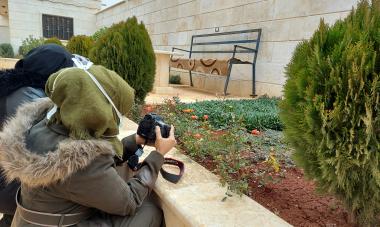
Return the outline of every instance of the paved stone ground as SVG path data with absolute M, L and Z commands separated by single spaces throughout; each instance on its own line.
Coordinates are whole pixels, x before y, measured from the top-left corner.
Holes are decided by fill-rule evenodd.
M 166 99 L 169 99 L 175 97 L 179 97 L 181 101 L 186 103 L 198 101 L 212 100 L 235 99 L 250 99 L 246 97 L 229 96 L 231 95 L 225 96 L 222 94 L 214 93 L 210 93 L 192 88 L 188 86 L 173 86 L 171 91 L 169 92 L 172 94 L 161 94 L 149 93 L 145 100 L 147 105 L 148 104 L 159 104 L 163 103 Z

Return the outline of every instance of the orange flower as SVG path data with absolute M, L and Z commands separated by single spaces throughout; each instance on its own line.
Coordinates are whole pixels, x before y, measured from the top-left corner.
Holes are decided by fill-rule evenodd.
M 204 115 L 203 118 L 204 120 L 208 120 L 209 116 L 208 115 Z
M 190 113 L 194 111 L 193 109 L 184 109 L 183 112 L 186 113 Z
M 261 132 L 259 130 L 255 129 L 251 131 L 251 134 L 256 136 L 261 134 Z
M 198 133 L 197 133 L 193 135 L 195 137 L 193 138 L 200 139 L 202 138 L 202 135 Z
M 195 115 L 192 115 L 191 118 L 193 120 L 197 120 L 199 118 Z

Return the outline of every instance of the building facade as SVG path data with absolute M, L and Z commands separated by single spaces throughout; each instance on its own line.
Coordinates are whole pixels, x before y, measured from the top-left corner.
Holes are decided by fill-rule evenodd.
M 321 18 L 330 24 L 341 18 L 346 17 L 352 8 L 359 0 L 229 0 L 128 0 L 120 3 L 97 13 L 97 27 L 109 26 L 114 23 L 133 16 L 144 22 L 150 34 L 155 49 L 169 50 L 173 47 L 189 49 L 192 35 L 199 34 L 260 28 L 263 30 L 256 67 L 256 80 L 257 94 L 261 95 L 266 94 L 276 96 L 282 95 L 282 87 L 286 80 L 284 73 L 284 68 L 289 61 L 296 46 L 301 40 L 309 38 L 317 28 Z M 234 66 L 228 91 L 233 94 L 246 96 L 251 93 L 251 66 Z M 194 86 L 210 91 L 223 91 L 225 77 L 205 75 L 199 75 L 194 77 Z M 182 73 L 181 77 L 183 82 L 188 83 L 188 74 Z M 201 57 L 216 57 L 208 54 L 203 56 L 194 55 L 194 58 Z M 226 58 L 230 56 L 216 56 Z
M 101 0 L 80 0 L 76 1 L 64 0 L 0 0 L 0 43 L 10 43 L 13 47 L 16 53 L 22 41 L 31 35 L 35 38 L 43 37 L 47 38 L 55 36 L 62 40 L 66 40 L 73 35 L 77 35 L 81 34 L 90 35 L 96 31 L 96 12 L 100 10 Z
M 250 29 L 261 28 L 262 34 L 258 57 L 256 64 L 256 89 L 258 95 L 281 96 L 283 86 L 286 80 L 284 72 L 286 66 L 290 60 L 293 52 L 299 42 L 310 37 L 317 28 L 321 19 L 330 24 L 339 19 L 344 19 L 359 0 L 210 0 L 125 0 L 100 11 L 101 0 L 80 0 L 76 1 L 62 0 L 0 0 L 0 43 L 11 43 L 16 53 L 22 41 L 30 35 L 37 37 L 62 36 L 65 40 L 68 36 L 82 34 L 89 35 L 101 28 L 110 26 L 131 16 L 135 16 L 145 24 L 150 35 L 154 48 L 158 50 L 169 50 L 173 47 L 189 49 L 192 35 Z M 232 94 L 243 96 L 249 96 L 252 90 L 251 67 L 235 65 L 232 72 L 230 85 L 228 91 Z M 223 88 L 225 77 L 200 74 L 194 74 L 194 86 L 209 91 L 222 92 Z M 193 55 L 194 58 L 220 58 L 229 59 L 229 55 Z M 183 83 L 188 84 L 189 80 L 188 73 L 179 71 L 174 72 L 180 74 Z

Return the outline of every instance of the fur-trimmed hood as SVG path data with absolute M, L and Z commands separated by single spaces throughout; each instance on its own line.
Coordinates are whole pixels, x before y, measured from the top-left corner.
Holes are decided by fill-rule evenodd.
M 26 148 L 25 137 L 26 133 L 32 126 L 34 121 L 40 118 L 47 110 L 53 106 L 52 100 L 45 98 L 39 101 L 25 104 L 19 108 L 16 114 L 13 118 L 6 122 L 3 129 L 0 133 L 0 166 L 8 182 L 17 179 L 30 187 L 34 187 L 47 186 L 53 183 L 64 181 L 74 173 L 86 167 L 97 157 L 101 155 L 113 156 L 115 153 L 111 145 L 107 141 L 101 140 L 81 140 L 65 139 L 59 143 L 56 150 L 50 151 L 43 155 L 39 155 L 32 152 Z

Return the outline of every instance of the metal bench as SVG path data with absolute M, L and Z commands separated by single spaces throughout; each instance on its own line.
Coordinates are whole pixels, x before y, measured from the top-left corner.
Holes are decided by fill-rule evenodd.
M 246 30 L 226 32 L 218 33 L 195 35 L 192 36 L 190 50 L 173 47 L 172 50 L 184 51 L 189 53 L 189 59 L 181 59 L 182 63 L 178 63 L 180 59 L 175 59 L 171 58 L 170 68 L 180 68 L 189 71 L 190 81 L 190 85 L 193 86 L 192 73 L 198 71 L 196 66 L 198 61 L 191 58 L 196 54 L 206 54 L 210 53 L 215 54 L 232 54 L 232 57 L 227 60 L 218 62 L 221 65 L 225 64 L 225 76 L 227 76 L 224 87 L 224 94 L 227 95 L 227 90 L 233 65 L 238 64 L 248 64 L 252 65 L 252 96 L 256 96 L 255 79 L 255 75 L 256 63 L 262 29 L 251 29 L 250 30 Z M 252 55 L 252 60 L 244 61 L 238 58 L 242 54 Z M 211 69 L 212 71 L 206 72 L 213 74 L 214 72 L 220 75 L 223 70 Z M 208 66 L 205 60 L 200 59 L 199 63 Z M 209 64 L 213 64 L 219 60 L 214 60 Z M 182 61 L 187 60 L 187 64 Z M 248 37 L 250 36 L 254 36 L 254 38 Z M 208 48 L 213 47 L 214 49 Z

